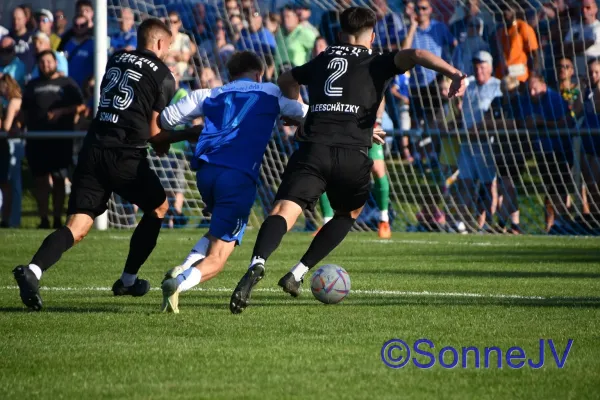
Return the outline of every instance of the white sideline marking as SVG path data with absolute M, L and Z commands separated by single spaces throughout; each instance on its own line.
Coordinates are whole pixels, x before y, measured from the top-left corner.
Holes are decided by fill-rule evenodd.
M 405 291 L 383 290 L 352 290 L 350 294 L 370 296 L 374 295 L 397 296 L 424 297 L 454 297 L 477 298 L 504 299 L 540 300 L 561 299 L 568 299 L 571 297 L 556 297 L 528 296 L 508 294 L 486 294 L 462 292 L 455 292 Z M 112 288 L 106 287 L 41 287 L 40 290 L 49 291 L 81 292 L 94 291 L 110 292 Z M 227 292 L 231 293 L 233 289 L 227 288 L 195 288 L 191 291 L 208 292 Z M 282 293 L 281 289 L 271 288 L 258 288 L 253 290 L 257 292 L 278 293 Z M 0 290 L 17 290 L 18 286 L 1 286 Z M 152 292 L 162 290 L 159 288 L 151 288 Z

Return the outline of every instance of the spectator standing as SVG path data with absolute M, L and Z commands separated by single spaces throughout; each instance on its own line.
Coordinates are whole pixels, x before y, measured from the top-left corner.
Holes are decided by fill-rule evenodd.
M 26 72 L 24 63 L 17 57 L 15 47 L 15 42 L 13 38 L 7 35 L 0 39 L 0 74 L 7 74 L 17 81 L 22 88 L 24 85 Z
M 600 217 L 600 188 L 599 184 L 600 180 L 600 140 L 599 136 L 592 136 L 588 134 L 582 134 L 582 140 L 583 156 L 582 163 L 582 174 L 584 178 L 586 191 L 587 193 L 584 197 L 584 213 L 593 215 L 596 222 Z M 595 59 L 589 62 L 589 69 L 590 85 L 584 95 L 584 123 L 582 127 L 596 130 L 600 129 L 600 61 Z
M 204 40 L 200 46 L 201 55 L 208 60 L 209 64 L 218 66 L 220 71 L 224 71 L 227 62 L 231 56 L 235 51 L 235 47 L 230 43 L 228 42 L 224 21 L 220 19 L 215 22 L 213 34 L 214 38 Z
M 267 28 L 263 27 L 263 20 L 261 14 L 254 10 L 251 10 L 247 16 L 248 24 L 248 28 L 244 28 L 240 33 L 240 39 L 238 43 L 238 49 L 243 50 L 251 50 L 263 56 L 266 54 L 273 54 L 276 50 L 276 41 L 274 36 Z
M 54 12 L 54 33 L 62 39 L 63 35 L 65 34 L 68 22 L 67 21 L 64 11 L 60 9 L 59 9 Z M 59 41 L 59 45 L 60 47 L 60 43 Z
M 91 0 L 78 0 L 75 4 L 75 16 L 82 16 L 85 18 L 87 25 L 87 32 L 86 32 L 89 36 L 93 36 L 94 32 L 93 31 L 94 23 L 93 18 L 94 16 L 94 12 Z M 58 51 L 65 51 L 65 47 L 76 34 L 77 33 L 81 34 L 81 28 L 77 28 L 73 26 L 62 35 L 61 36 L 61 42 L 58 48 Z M 66 27 L 66 20 L 65 25 Z
M 323 14 L 321 20 L 319 27 L 319 31 L 320 33 L 330 45 L 334 45 L 338 43 L 338 35 L 341 31 L 340 18 L 341 13 L 352 4 L 351 0 L 336 0 L 336 6 L 334 10 L 328 11 Z
M 527 82 L 531 70 L 540 73 L 540 65 L 539 46 L 536 34 L 532 27 L 524 21 L 517 18 L 516 10 L 517 4 L 512 1 L 500 5 L 503 12 L 504 25 L 499 28 L 496 33 L 496 37 L 499 48 L 500 60 L 497 60 L 496 77 L 501 78 L 509 76 L 516 78 L 521 82 Z
M 52 50 L 51 45 L 51 39 L 43 32 L 39 31 L 33 35 L 33 46 L 36 56 L 48 50 Z M 69 76 L 69 71 L 68 62 L 66 58 L 61 52 L 53 51 L 54 54 L 57 61 L 57 71 L 64 76 Z M 34 79 L 40 77 L 39 68 L 36 62 L 33 68 L 29 79 Z
M 119 22 L 119 31 L 112 34 L 110 38 L 110 52 L 113 53 L 120 50 L 124 50 L 131 51 L 135 49 L 137 45 L 137 33 L 135 27 L 135 20 L 133 11 L 127 7 L 121 8 L 121 18 Z
M 64 47 L 64 52 L 67 58 L 70 75 L 80 87 L 83 87 L 84 83 L 94 72 L 94 39 L 89 30 L 86 17 L 81 15 L 74 18 L 73 30 L 74 34 Z
M 394 99 L 394 103 L 397 107 L 400 120 L 400 129 L 404 132 L 410 130 L 411 126 L 410 109 L 410 95 L 409 91 L 410 71 L 406 71 L 406 72 L 395 77 L 390 87 L 390 92 Z M 404 159 L 411 163 L 415 160 L 414 159 L 411 154 L 410 147 L 410 139 L 409 135 L 403 135 L 401 145 Z
M 400 48 L 406 34 L 404 23 L 398 15 L 390 12 L 387 0 L 374 0 L 373 3 L 375 14 L 376 14 L 377 22 L 374 30 L 375 34 L 374 47 L 384 50 L 396 50 Z
M 23 7 L 16 7 L 13 11 L 13 24 L 10 36 L 15 40 L 15 50 L 16 54 L 25 66 L 25 69 L 27 73 L 33 68 L 34 60 L 33 53 L 30 47 L 32 31 L 27 28 L 27 17 Z
M 29 82 L 24 92 L 22 108 L 25 118 L 25 123 L 29 131 L 68 131 L 73 130 L 75 113 L 84 100 L 77 84 L 73 79 L 58 74 L 55 55 L 51 50 L 47 50 L 38 56 L 38 65 L 41 76 Z M 38 205 L 41 222 L 39 227 L 45 229 L 50 228 L 48 216 L 50 190 L 53 196 L 53 205 L 54 229 L 62 226 L 62 217 L 65 195 L 65 179 L 72 163 L 73 149 L 73 139 L 29 139 L 27 143 L 26 152 L 32 174 L 34 178 L 34 192 Z M 51 191 L 49 181 L 50 175 L 53 180 L 53 186 Z
M 310 21 L 311 15 L 312 13 L 309 0 L 302 0 L 295 7 L 301 26 L 308 29 L 312 31 L 316 37 L 320 35 L 319 31 Z
M 478 228 L 484 228 L 486 217 L 491 218 L 495 213 L 498 202 L 496 171 L 494 156 L 492 138 L 486 136 L 487 130 L 483 124 L 488 120 L 493 120 L 492 109 L 500 110 L 502 102 L 501 81 L 492 76 L 493 68 L 493 59 L 490 53 L 483 51 L 475 54 L 472 61 L 475 74 L 468 79 L 467 89 L 463 98 L 462 112 L 463 126 L 467 129 L 474 129 L 475 134 L 472 139 L 461 145 L 458 162 L 460 172 L 459 179 L 460 197 L 464 202 L 467 208 L 472 207 L 481 202 L 478 212 Z M 475 190 L 477 180 L 484 191 L 481 201 L 477 202 L 480 191 Z
M 568 56 L 575 55 L 576 71 L 578 75 L 585 76 L 587 69 L 586 61 L 600 56 L 600 22 L 597 18 L 598 10 L 596 0 L 582 0 L 581 5 L 581 11 L 582 23 L 575 23 L 567 33 L 564 40 L 564 54 Z
M 194 51 L 194 47 L 189 36 L 181 31 L 182 27 L 182 22 L 179 14 L 175 11 L 171 11 L 168 16 L 169 18 L 169 25 L 173 39 L 170 50 L 170 54 L 174 57 L 178 64 L 177 70 L 181 77 L 189 76 L 188 71 L 190 64 L 190 60 Z
M 453 55 L 453 64 L 467 75 L 470 76 L 474 74 L 472 60 L 474 55 L 479 52 L 482 51 L 490 52 L 490 47 L 488 43 L 484 38 L 483 33 L 483 21 L 477 17 L 468 21 L 468 29 L 466 32 L 467 36 L 460 41 Z
M 35 16 L 38 28 L 39 31 L 45 33 L 49 38 L 52 50 L 56 51 L 60 44 L 61 40 L 60 36 L 53 32 L 54 16 L 49 10 L 45 9 L 39 9 L 35 14 Z
M 286 32 L 285 41 L 285 47 L 287 51 L 288 59 L 293 66 L 299 66 L 305 64 L 309 59 L 316 37 L 316 36 L 312 30 L 301 25 L 297 14 L 293 8 L 289 6 L 285 6 L 282 11 L 282 18 L 284 27 Z
M 20 111 L 22 100 L 22 95 L 21 90 L 17 82 L 9 74 L 3 74 L 0 78 L 0 109 L 0 131 L 11 133 L 18 130 L 18 115 Z M 2 206 L 0 228 L 7 228 L 11 226 L 10 219 L 12 208 L 13 192 L 10 180 L 11 165 L 15 160 L 11 153 L 10 144 L 8 138 L 0 139 L 0 190 L 2 193 Z
M 467 0 L 464 4 L 462 11 L 463 17 L 452 23 L 449 28 L 452 35 L 457 39 L 459 43 L 463 43 L 469 36 L 468 32 L 473 23 L 480 27 L 480 31 L 479 35 L 488 41 L 490 34 L 494 28 L 494 18 L 490 13 L 481 10 L 480 0 Z

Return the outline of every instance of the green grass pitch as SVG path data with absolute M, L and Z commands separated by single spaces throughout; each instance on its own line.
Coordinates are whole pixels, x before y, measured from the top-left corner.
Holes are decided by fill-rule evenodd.
M 302 254 L 312 239 L 308 234 L 291 233 L 267 264 L 267 274 L 254 294 L 251 305 L 242 315 L 231 315 L 227 306 L 231 291 L 246 268 L 256 234 L 250 231 L 220 276 L 181 296 L 179 316 L 159 313 L 161 278 L 167 269 L 181 262 L 202 231 L 163 231 L 156 249 L 139 275 L 150 280 L 154 290 L 142 298 L 114 298 L 108 289 L 120 274 L 127 252 L 130 231 L 92 232 L 84 242 L 69 251 L 42 279 L 45 310 L 36 314 L 24 311 L 10 271 L 17 264 L 27 262 L 47 232 L 28 230 L 0 230 L 0 399 L 116 399 L 234 399 L 330 398 L 335 399 L 600 399 L 600 239 L 584 238 L 458 236 L 435 234 L 395 234 L 391 241 L 379 241 L 374 234 L 354 233 L 325 261 L 345 267 L 351 276 L 353 292 L 340 305 L 320 305 L 312 296 L 306 281 L 302 297 L 295 300 L 277 290 L 276 281 Z M 383 343 L 394 337 L 410 343 L 426 337 L 435 343 L 434 353 L 444 346 L 498 346 L 505 350 L 518 345 L 537 361 L 538 339 L 553 339 L 561 355 L 569 338 L 574 340 L 564 368 L 557 368 L 547 347 L 544 367 L 512 369 L 505 364 L 498 370 L 492 355 L 492 367 L 477 369 L 469 358 L 467 368 L 444 369 L 438 363 L 429 369 L 419 369 L 411 363 L 398 370 L 385 367 L 380 356 Z

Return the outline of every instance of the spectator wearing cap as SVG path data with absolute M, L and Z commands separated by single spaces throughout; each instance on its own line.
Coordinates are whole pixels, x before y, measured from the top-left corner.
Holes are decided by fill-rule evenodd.
M 300 25 L 306 28 L 311 30 L 316 36 L 320 36 L 319 31 L 310 21 L 311 16 L 312 12 L 310 5 L 310 1 L 306 0 L 301 1 L 295 6 L 296 12 L 300 21 Z
M 87 31 L 86 33 L 90 36 L 93 36 L 94 32 L 93 31 L 94 23 L 93 19 L 94 15 L 94 11 L 93 6 L 91 0 L 78 0 L 75 4 L 75 13 L 76 17 L 81 16 L 85 18 Z M 65 51 L 65 46 L 69 43 L 72 38 L 78 34 L 81 34 L 81 27 L 77 28 L 73 26 L 68 30 L 61 36 L 61 42 L 57 50 L 60 51 Z
M 30 47 L 32 31 L 27 28 L 27 17 L 23 7 L 19 6 L 13 10 L 13 24 L 12 29 L 10 32 L 10 36 L 15 40 L 15 51 L 17 56 L 24 63 L 26 71 L 29 72 L 33 66 L 34 62 L 33 54 Z
M 111 53 L 121 50 L 133 51 L 137 45 L 137 34 L 134 24 L 135 26 L 134 12 L 129 8 L 125 7 L 121 9 L 121 18 L 119 22 L 119 31 L 112 34 L 110 38 L 110 49 Z
M 578 75 L 585 75 L 587 70 L 586 60 L 600 57 L 600 22 L 597 18 L 598 8 L 596 0 L 583 0 L 581 3 L 581 11 L 582 23 L 574 23 L 571 28 L 567 33 L 564 40 L 564 53 L 568 56 L 575 55 L 576 71 Z
M 26 71 L 24 63 L 17 57 L 15 47 L 15 41 L 11 36 L 5 35 L 0 41 L 0 74 L 7 74 L 17 81 L 21 87 L 24 87 Z
M 47 34 L 39 30 L 33 37 L 33 44 L 36 56 L 48 50 L 52 50 L 56 58 L 57 66 L 57 71 L 64 76 L 69 76 L 69 69 L 68 62 L 66 58 L 62 53 L 55 51 L 51 49 L 51 41 Z M 34 79 L 40 77 L 38 62 L 33 68 L 31 74 L 30 79 Z
M 237 44 L 239 50 L 244 50 L 248 49 L 262 55 L 267 54 L 273 54 L 276 50 L 276 42 L 275 38 L 271 32 L 263 26 L 263 20 L 261 15 L 255 10 L 250 10 L 247 16 L 248 24 L 248 28 L 244 28 L 240 33 L 240 39 Z
M 62 76 L 58 73 L 54 51 L 47 50 L 38 55 L 38 65 L 40 72 L 40 77 L 29 82 L 24 92 L 22 106 L 25 123 L 29 131 L 68 131 L 73 130 L 75 113 L 83 101 L 79 86 L 71 78 Z M 49 197 L 51 190 L 53 195 L 53 204 L 54 228 L 61 228 L 65 194 L 65 180 L 68 170 L 72 163 L 73 149 L 73 139 L 32 139 L 27 142 L 26 152 L 32 174 L 34 178 L 34 192 L 38 205 L 38 209 L 41 221 L 40 228 L 51 228 L 48 217 L 49 207 Z M 52 175 L 54 187 L 50 188 L 49 179 Z
M 384 50 L 395 49 L 399 49 L 403 40 L 404 40 L 406 33 L 404 24 L 401 18 L 396 14 L 390 12 L 387 0 L 374 0 L 373 5 L 377 20 L 374 31 L 375 33 L 374 46 Z
M 538 72 L 540 71 L 540 63 L 539 46 L 536 34 L 532 27 L 526 22 L 517 18 L 516 10 L 517 4 L 511 0 L 510 2 L 502 3 L 501 7 L 503 11 L 503 23 L 496 33 L 496 42 L 499 46 L 499 58 L 496 69 L 496 77 L 501 78 L 508 76 L 516 78 L 522 83 L 527 81 L 532 70 Z
M 490 53 L 486 51 L 480 51 L 474 55 L 472 60 L 474 75 L 469 77 L 465 94 L 463 98 L 462 113 L 463 126 L 467 129 L 474 129 L 477 134 L 474 138 L 461 145 L 458 162 L 460 173 L 459 177 L 460 181 L 459 190 L 463 192 L 461 197 L 469 207 L 474 206 L 478 197 L 474 182 L 478 181 L 485 190 L 478 212 L 478 225 L 480 229 L 484 227 L 486 220 L 486 216 L 490 218 L 495 213 L 498 200 L 496 181 L 496 168 L 492 148 L 492 144 L 483 124 L 487 121 L 494 119 L 493 109 L 499 111 L 502 106 L 501 81 L 492 76 L 493 68 L 493 59 Z
M 60 44 L 61 40 L 60 36 L 53 32 L 52 27 L 53 27 L 54 19 L 53 13 L 46 9 L 39 9 L 35 14 L 35 16 L 39 32 L 43 32 L 46 36 L 47 35 L 50 41 L 51 49 L 55 51 L 57 50 Z
M 170 49 L 170 53 L 176 60 L 178 64 L 178 71 L 181 77 L 188 77 L 188 73 L 189 65 L 192 55 L 195 51 L 195 47 L 191 41 L 190 37 L 186 34 L 180 31 L 183 26 L 179 13 L 175 11 L 171 11 L 168 16 L 168 20 L 173 40 Z
M 317 37 L 313 31 L 301 25 L 298 15 L 292 7 L 287 6 L 282 9 L 282 15 L 283 25 L 286 31 L 285 42 L 285 46 L 287 51 L 288 59 L 293 66 L 297 66 L 302 65 L 308 61 L 315 41 Z
M 94 72 L 94 39 L 90 33 L 88 26 L 86 17 L 81 15 L 74 18 L 73 29 L 74 35 L 64 47 L 64 51 L 67 58 L 70 75 L 81 88 L 85 82 Z

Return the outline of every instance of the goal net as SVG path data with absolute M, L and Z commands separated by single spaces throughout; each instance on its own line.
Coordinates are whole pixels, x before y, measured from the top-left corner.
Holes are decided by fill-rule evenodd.
M 388 133 L 384 154 L 390 186 L 390 217 L 394 231 L 505 232 L 577 234 L 597 233 L 600 217 L 600 178 L 599 139 L 594 96 L 598 84 L 588 78 L 588 70 L 600 64 L 588 65 L 597 49 L 581 50 L 579 42 L 588 40 L 585 21 L 577 3 L 559 2 L 559 9 L 539 1 L 481 1 L 431 0 L 427 2 L 372 0 L 314 0 L 310 1 L 252 0 L 207 1 L 189 0 L 108 0 L 109 33 L 118 30 L 123 9 L 132 9 L 137 25 L 150 15 L 181 24 L 180 32 L 190 39 L 178 48 L 192 57 L 176 55 L 174 62 L 181 86 L 189 90 L 214 87 L 229 81 L 224 64 L 234 50 L 249 49 L 258 53 L 270 70 L 268 78 L 275 80 L 279 73 L 296 65 L 324 44 L 332 45 L 340 29 L 339 12 L 348 5 L 368 6 L 375 10 L 378 18 L 374 48 L 385 51 L 401 48 L 410 37 L 409 47 L 435 51 L 463 71 L 479 86 L 477 64 L 488 62 L 499 81 L 495 87 L 499 94 L 492 96 L 492 86 L 470 92 L 471 101 L 448 99 L 449 82 L 432 72 L 417 68 L 395 78 L 385 96 L 386 106 L 382 124 Z M 195 173 L 189 167 L 194 144 L 185 143 L 163 158 L 149 155 L 173 206 L 169 218 L 171 226 L 206 226 L 210 220 L 195 184 Z M 268 214 L 288 158 L 295 149 L 294 130 L 277 125 L 262 164 L 258 194 L 249 225 L 257 226 Z M 115 228 L 134 227 L 140 212 L 116 196 L 109 203 L 109 225 Z M 373 195 L 355 226 L 355 230 L 374 230 L 380 214 Z M 295 13 L 309 19 L 302 28 L 311 34 L 287 35 L 286 26 L 295 24 L 285 7 L 290 5 Z M 313 213 L 305 213 L 297 228 L 313 230 L 324 221 L 318 205 Z M 428 14 L 435 22 L 424 22 Z M 411 24 L 424 24 L 413 30 Z M 303 97 L 310 102 L 304 90 Z

